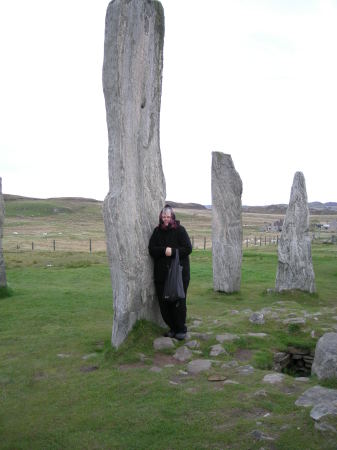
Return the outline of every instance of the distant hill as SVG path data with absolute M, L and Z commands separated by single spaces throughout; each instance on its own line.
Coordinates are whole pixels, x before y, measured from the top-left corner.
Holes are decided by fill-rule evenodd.
M 18 213 L 23 210 L 27 209 L 26 214 L 29 214 L 28 210 L 32 209 L 35 210 L 37 206 L 40 209 L 38 215 L 43 214 L 47 214 L 51 209 L 53 213 L 65 212 L 70 210 L 75 211 L 85 205 L 102 205 L 103 201 L 90 198 L 76 197 L 60 197 L 43 199 L 39 198 L 26 197 L 18 195 L 4 194 L 4 199 L 7 204 L 15 204 L 15 212 Z M 242 205 L 242 211 L 247 213 L 268 214 L 276 214 L 285 215 L 288 204 L 271 204 L 273 205 L 255 206 Z M 337 202 L 328 202 L 324 203 L 316 201 L 309 203 L 310 214 L 321 215 L 337 214 Z M 183 209 L 206 210 L 211 209 L 211 205 L 204 205 L 196 203 L 188 203 L 176 202 L 167 200 L 165 203 L 169 204 L 174 208 Z M 37 211 L 32 211 L 31 214 L 37 214 Z M 6 210 L 11 213 L 11 208 Z

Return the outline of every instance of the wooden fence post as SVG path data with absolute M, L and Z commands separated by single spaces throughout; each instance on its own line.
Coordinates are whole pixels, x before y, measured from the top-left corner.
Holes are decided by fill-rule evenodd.
M 92 251 L 92 241 L 90 238 L 89 243 L 89 250 L 91 254 Z
M 34 242 L 32 242 L 32 252 L 34 249 Z
M 204 250 L 206 250 L 206 237 L 204 237 Z
M 55 252 L 56 248 L 56 242 L 57 241 L 53 240 L 53 249 Z

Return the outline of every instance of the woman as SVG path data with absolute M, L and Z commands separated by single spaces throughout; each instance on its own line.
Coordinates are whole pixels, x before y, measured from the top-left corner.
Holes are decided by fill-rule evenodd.
M 159 216 L 159 224 L 155 229 L 150 239 L 149 246 L 149 251 L 154 260 L 154 279 L 162 317 L 165 322 L 169 327 L 169 331 L 164 335 L 170 337 L 174 337 L 180 340 L 185 339 L 187 330 L 186 325 L 186 295 L 190 277 L 189 255 L 192 251 L 192 246 L 188 235 L 184 227 L 176 220 L 174 212 L 170 205 L 165 205 Z M 185 294 L 185 298 L 177 300 L 176 302 L 168 302 L 163 299 L 163 293 L 165 281 L 172 259 L 175 255 L 176 249 L 178 249 L 180 262 L 183 268 L 182 275 Z

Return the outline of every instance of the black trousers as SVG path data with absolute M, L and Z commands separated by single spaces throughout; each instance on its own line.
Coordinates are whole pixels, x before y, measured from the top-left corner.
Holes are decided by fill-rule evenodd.
M 187 289 L 189 284 L 189 280 L 183 280 L 185 295 L 185 299 L 180 299 L 175 302 L 169 302 L 163 299 L 164 283 L 155 283 L 161 314 L 164 321 L 173 332 L 177 333 L 187 333 L 186 320 L 187 309 L 186 304 L 186 299 Z

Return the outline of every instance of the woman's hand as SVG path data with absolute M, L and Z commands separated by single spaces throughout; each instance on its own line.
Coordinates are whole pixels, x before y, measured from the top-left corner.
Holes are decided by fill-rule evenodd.
M 168 256 L 172 256 L 172 248 L 168 247 L 167 247 L 165 251 L 165 255 Z

